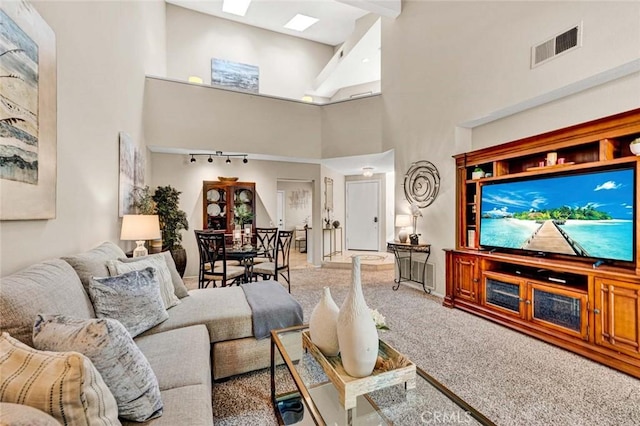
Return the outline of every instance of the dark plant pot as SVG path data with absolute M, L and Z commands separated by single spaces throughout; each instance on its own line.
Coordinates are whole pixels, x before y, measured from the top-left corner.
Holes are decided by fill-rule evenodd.
M 176 265 L 176 268 L 181 277 L 183 277 L 186 269 L 187 259 L 186 250 L 183 248 L 175 248 L 169 250 Z

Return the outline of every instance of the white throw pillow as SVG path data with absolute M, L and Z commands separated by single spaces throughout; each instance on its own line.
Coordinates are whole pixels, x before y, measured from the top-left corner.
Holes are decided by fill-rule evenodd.
M 161 255 L 157 257 L 147 257 L 142 260 L 129 263 L 125 263 L 118 260 L 113 260 L 107 261 L 107 267 L 111 276 L 115 276 L 134 271 L 139 271 L 149 267 L 155 268 L 160 286 L 160 292 L 165 310 L 181 303 L 175 294 L 171 274 L 165 260 Z
M 0 397 L 0 401 L 27 405 L 47 413 L 64 425 L 81 426 L 111 426 L 120 425 L 116 401 L 97 370 L 88 358 L 78 352 L 57 352 L 39 351 L 28 346 L 11 337 L 5 332 L 0 337 Z

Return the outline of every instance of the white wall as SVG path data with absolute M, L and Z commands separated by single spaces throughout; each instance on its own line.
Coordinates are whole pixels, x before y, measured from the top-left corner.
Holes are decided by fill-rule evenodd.
M 285 216 L 284 229 L 291 230 L 298 226 L 303 226 L 307 224 L 311 226 L 313 218 L 312 202 L 313 186 L 311 182 L 297 181 L 299 182 L 283 181 L 278 181 L 277 186 L 277 190 L 284 191 L 285 199 Z
M 395 147 L 396 188 L 401 188 L 404 175 L 414 160 L 429 160 L 438 167 L 441 177 L 440 194 L 432 205 L 423 210 L 423 217 L 418 219 L 418 231 L 432 246 L 430 262 L 436 263 L 436 293 L 444 294 L 444 255 L 441 249 L 455 247 L 455 172 L 453 154 L 572 124 L 596 116 L 619 112 L 640 106 L 637 75 L 572 97 L 555 105 L 548 105 L 470 132 L 456 127 L 462 123 L 480 117 L 562 87 L 638 58 L 640 4 L 620 2 L 429 2 L 405 1 L 402 14 L 395 21 L 383 20 L 383 82 L 383 149 Z M 581 21 L 585 23 L 583 47 L 531 70 L 529 64 L 529 48 Z M 408 213 L 408 205 L 401 190 L 396 193 L 396 214 Z
M 167 77 L 186 81 L 190 75 L 198 75 L 207 84 L 211 84 L 211 58 L 217 58 L 259 66 L 259 92 L 264 94 L 300 100 L 311 87 L 313 82 L 333 54 L 333 47 L 319 43 L 274 32 L 203 14 L 169 4 L 167 8 Z
M 58 90 L 57 113 L 57 218 L 50 220 L 0 222 L 0 274 L 6 275 L 40 260 L 70 254 L 91 248 L 107 240 L 119 243 L 120 221 L 118 214 L 118 132 L 126 131 L 139 146 L 145 146 L 145 137 L 142 126 L 142 110 L 145 73 L 161 74 L 165 72 L 165 50 L 164 1 L 130 2 L 97 2 L 34 2 L 35 7 L 56 34 Z
M 152 170 L 151 187 L 170 185 L 180 191 L 180 208 L 186 212 L 190 230 L 183 232 L 183 245 L 187 252 L 188 261 L 185 276 L 197 276 L 199 262 L 197 247 L 193 230 L 203 229 L 203 205 L 202 182 L 206 180 L 218 180 L 218 176 L 237 176 L 241 182 L 256 182 L 256 224 L 262 227 L 269 226 L 270 221 L 276 222 L 276 196 L 278 185 L 278 179 L 307 180 L 312 182 L 314 206 L 320 206 L 320 166 L 311 164 L 251 160 L 246 165 L 237 159 L 228 165 L 222 161 L 215 161 L 211 164 L 205 160 L 191 163 L 186 155 L 151 153 Z M 318 245 L 314 246 L 313 253 L 320 256 L 319 236 L 313 239 Z M 314 227 L 319 230 L 320 223 L 316 224 L 314 219 Z M 314 263 L 319 265 L 319 259 L 314 258 Z M 313 215 L 319 218 L 319 213 Z

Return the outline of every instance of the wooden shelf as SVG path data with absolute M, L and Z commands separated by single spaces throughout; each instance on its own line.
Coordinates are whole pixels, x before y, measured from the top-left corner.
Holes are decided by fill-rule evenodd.
M 574 162 L 568 162 L 566 163 L 547 166 L 544 166 L 530 167 L 525 170 L 529 171 L 536 171 L 552 169 L 557 169 L 562 168 L 573 165 L 576 163 Z

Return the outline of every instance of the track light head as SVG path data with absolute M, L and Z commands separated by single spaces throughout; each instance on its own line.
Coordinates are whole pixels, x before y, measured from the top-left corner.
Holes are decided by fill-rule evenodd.
M 231 162 L 230 158 L 227 156 L 227 158 L 225 162 L 228 164 L 232 163 Z
M 207 161 L 210 163 L 214 162 L 213 161 L 212 157 L 210 155 Z
M 192 163 L 196 162 L 196 160 L 194 156 L 192 154 L 190 161 Z
M 244 164 L 248 163 L 248 160 L 246 156 L 243 158 L 243 162 Z

